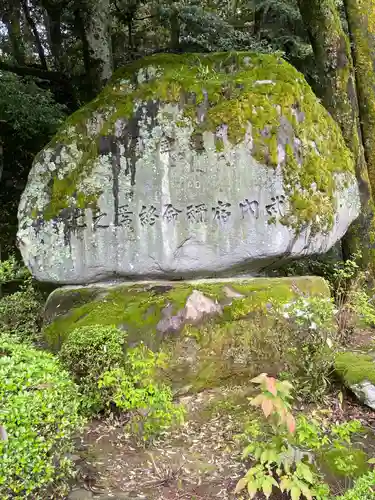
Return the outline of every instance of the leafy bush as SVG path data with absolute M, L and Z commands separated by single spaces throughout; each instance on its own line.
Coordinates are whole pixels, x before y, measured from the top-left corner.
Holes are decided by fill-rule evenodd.
M 15 280 L 29 277 L 29 272 L 25 267 L 21 266 L 14 256 L 11 256 L 10 258 L 4 261 L 0 262 L 0 285 L 2 285 Z
M 36 340 L 37 332 L 39 331 L 40 315 L 43 305 L 43 296 L 33 287 L 29 271 L 17 261 L 14 257 L 10 257 L 9 259 L 0 263 L 0 286 L 17 280 L 21 283 L 18 291 L 12 294 L 4 296 L 0 300 L 0 334 L 9 334 L 14 336 L 21 340 Z
M 371 326 L 375 326 L 375 310 L 374 297 L 370 297 L 368 291 L 369 273 L 364 271 L 358 264 L 362 257 L 360 253 L 356 253 L 352 258 L 345 261 L 336 259 L 331 255 L 330 259 L 326 260 L 322 257 L 304 259 L 285 268 L 286 275 L 318 275 L 323 277 L 328 281 L 337 309 L 336 317 L 341 340 L 345 342 L 349 341 L 355 327 L 358 323 Z
M 361 269 L 357 263 L 361 258 L 361 254 L 355 254 L 353 258 L 344 262 L 339 262 L 334 265 L 332 270 L 331 287 L 334 298 L 338 309 L 337 320 L 341 340 L 345 342 L 349 341 L 355 327 L 359 324 L 371 326 L 375 326 L 375 309 L 372 298 L 367 293 L 368 274 Z
M 354 487 L 346 492 L 343 496 L 335 497 L 339 500 L 373 500 L 375 496 L 375 470 L 374 470 L 362 476 L 356 481 Z
M 300 297 L 294 301 L 286 304 L 276 310 L 276 322 L 275 327 L 279 332 L 281 347 L 283 351 L 283 356 L 286 360 L 287 370 L 296 387 L 296 391 L 301 399 L 314 402 L 321 401 L 326 394 L 329 383 L 329 377 L 333 369 L 337 333 L 335 326 L 334 308 L 331 300 L 319 297 L 306 298 Z
M 83 394 L 83 407 L 88 412 L 96 412 L 106 409 L 114 412 L 119 411 L 124 411 L 129 419 L 127 429 L 146 441 L 176 421 L 181 421 L 183 414 L 182 408 L 173 404 L 172 390 L 166 385 L 155 382 L 157 370 L 165 366 L 165 356 L 161 353 L 154 353 L 142 344 L 124 352 L 125 333 L 113 327 L 98 325 L 77 328 L 72 331 L 62 346 L 60 357 L 63 363 L 70 371 L 79 385 Z
M 273 489 L 277 488 L 282 492 L 288 492 L 293 500 L 298 500 L 302 495 L 308 498 L 327 498 L 328 490 L 313 469 L 303 453 L 298 454 L 293 446 L 294 436 L 296 429 L 296 423 L 291 411 L 291 384 L 286 381 L 282 382 L 263 374 L 251 381 L 261 385 L 261 393 L 250 401 L 252 405 L 261 408 L 269 425 L 269 435 L 253 424 L 251 430 L 250 443 L 245 449 L 243 453 L 244 458 L 253 457 L 254 464 L 237 484 L 236 491 L 240 492 L 246 487 L 250 498 L 254 498 L 258 491 L 263 492 L 266 498 L 270 497 Z
M 8 333 L 15 336 L 22 340 L 36 340 L 39 329 L 40 321 L 40 316 L 43 305 L 42 295 L 34 289 L 30 281 L 27 281 L 26 284 L 22 285 L 20 290 L 10 295 L 8 295 L 0 299 L 0 334 Z
M 146 442 L 174 423 L 182 422 L 184 414 L 183 407 L 174 405 L 172 391 L 167 385 L 155 382 L 156 370 L 165 366 L 165 356 L 161 353 L 154 353 L 141 343 L 140 345 L 127 351 L 124 367 L 111 370 L 103 374 L 99 381 L 99 388 L 106 391 L 108 402 L 113 402 L 117 408 L 127 411 L 129 418 L 128 428 Z
M 98 381 L 101 375 L 107 371 L 124 365 L 124 343 L 126 338 L 126 334 L 113 326 L 92 325 L 77 328 L 70 333 L 68 338 L 63 344 L 59 355 L 62 362 L 73 376 L 75 380 L 80 386 L 84 396 L 84 404 L 88 411 L 99 411 L 103 408 L 105 404 L 98 389 Z
M 251 381 L 260 385 L 261 391 L 251 402 L 253 406 L 260 407 L 265 418 L 262 422 L 252 420 L 245 430 L 244 439 L 249 443 L 243 451 L 244 459 L 249 457 L 255 462 L 237 485 L 237 491 L 247 488 L 251 499 L 261 490 L 268 499 L 273 488 L 288 492 L 292 499 L 307 498 L 328 499 L 329 487 L 322 482 L 322 474 L 314 458 L 314 454 L 326 454 L 333 451 L 339 452 L 334 464 L 336 469 L 349 479 L 356 476 L 355 450 L 350 448 L 352 434 L 360 432 L 363 428 L 358 420 L 330 425 L 316 415 L 313 419 L 302 416 L 295 421 L 291 409 L 292 396 L 291 391 L 293 387 L 289 382 L 277 380 L 262 374 Z
M 55 492 L 64 491 L 64 485 L 72 474 L 72 464 L 65 454 L 72 450 L 72 439 L 75 432 L 80 428 L 82 421 L 78 414 L 79 402 L 77 388 L 52 354 L 39 351 L 25 344 L 14 343 L 10 337 L 3 336 L 0 340 L 0 422 L 7 435 L 7 440 L 0 440 L 0 498 L 52 498 L 51 487 Z

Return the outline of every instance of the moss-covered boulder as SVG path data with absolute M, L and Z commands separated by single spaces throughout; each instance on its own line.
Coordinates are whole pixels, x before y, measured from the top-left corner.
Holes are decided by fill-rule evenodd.
M 289 368 L 291 357 L 298 353 L 298 346 L 292 338 L 286 324 L 278 323 L 276 311 L 283 305 L 299 297 L 321 297 L 328 300 L 330 295 L 327 283 L 317 276 L 296 278 L 243 279 L 227 281 L 210 281 L 143 283 L 129 285 L 93 286 L 77 288 L 65 287 L 53 292 L 46 303 L 45 314 L 44 340 L 51 349 L 58 350 L 73 328 L 95 324 L 114 325 L 123 330 L 126 345 L 133 346 L 142 341 L 153 350 L 162 350 L 168 354 L 168 370 L 162 374 L 164 380 L 170 380 L 175 388 L 190 387 L 197 390 L 231 382 L 238 384 L 262 370 L 274 374 Z
M 156 55 L 134 63 L 120 71 L 96 99 L 70 117 L 60 131 L 35 160 L 19 209 L 19 243 L 24 260 L 39 280 L 60 283 L 83 284 L 117 276 L 140 279 L 145 277 L 163 279 L 230 276 L 243 271 L 256 271 L 284 257 L 326 252 L 345 232 L 359 211 L 359 199 L 352 157 L 345 145 L 339 128 L 315 96 L 301 74 L 278 56 L 247 53 L 226 53 L 205 55 Z
M 348 389 L 352 391 L 362 403 L 375 410 L 375 350 L 366 352 L 342 352 L 336 356 L 335 365 L 336 371 Z

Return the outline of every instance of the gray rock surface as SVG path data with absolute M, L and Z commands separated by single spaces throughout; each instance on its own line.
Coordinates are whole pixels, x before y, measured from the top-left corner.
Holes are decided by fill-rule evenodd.
M 185 318 L 187 322 L 192 323 L 199 323 L 203 318 L 222 314 L 222 308 L 220 304 L 216 303 L 211 299 L 207 297 L 200 291 L 194 290 L 187 300 L 185 306 Z
M 188 117 L 180 104 L 164 102 L 159 104 L 134 101 L 134 119 L 118 116 L 112 132 L 105 135 L 103 129 L 117 105 L 106 104 L 99 110 L 87 112 L 76 126 L 67 125 L 62 137 L 58 137 L 36 159 L 19 207 L 19 245 L 24 261 L 38 280 L 64 284 L 82 284 L 120 277 L 127 279 L 171 279 L 232 276 L 240 272 L 255 273 L 280 259 L 327 252 L 344 234 L 351 222 L 358 216 L 360 207 L 358 188 L 354 174 L 346 168 L 330 173 L 329 187 L 318 189 L 321 174 L 306 174 L 311 180 L 308 188 L 299 184 L 307 159 L 329 164 L 332 158 L 349 158 L 341 143 L 335 144 L 330 134 L 335 125 L 317 101 L 314 105 L 327 122 L 322 147 L 328 147 L 328 152 L 321 152 L 308 129 L 301 139 L 278 107 L 280 125 L 277 134 L 276 164 L 270 167 L 266 149 L 262 161 L 255 152 L 255 141 L 263 140 L 266 147 L 272 137 L 267 125 L 257 134 L 251 122 L 246 124 L 243 139 L 234 145 L 225 123 L 212 130 L 197 133 L 196 124 L 204 121 L 204 111 L 197 105 L 197 118 Z M 265 84 L 271 97 L 280 84 L 268 85 L 267 79 L 254 81 L 254 91 L 263 97 Z M 286 160 L 289 146 L 293 151 L 296 177 L 286 179 Z M 298 127 L 307 114 L 292 107 L 289 111 Z M 297 78 L 295 93 L 303 99 L 305 90 L 301 91 Z M 86 151 L 94 146 L 97 150 L 92 157 Z M 270 113 L 261 106 L 254 113 Z M 296 196 L 301 197 L 300 207 L 296 205 Z M 125 92 L 132 92 L 133 86 L 127 85 Z
M 157 326 L 157 330 L 163 334 L 170 333 L 177 333 L 186 324 L 197 324 L 209 318 L 223 313 L 223 309 L 220 304 L 207 297 L 201 292 L 197 290 L 193 290 L 191 294 L 187 299 L 185 306 L 174 314 L 174 308 L 172 304 L 167 305 L 162 311 L 162 317 Z M 237 296 L 243 297 L 239 293 Z
M 352 391 L 361 402 L 375 411 L 375 385 L 368 380 L 364 380 L 362 383 L 354 384 L 349 386 Z

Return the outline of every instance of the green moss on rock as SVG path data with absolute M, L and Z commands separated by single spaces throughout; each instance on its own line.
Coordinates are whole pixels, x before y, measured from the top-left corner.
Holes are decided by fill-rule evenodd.
M 273 55 L 250 53 L 222 53 L 216 54 L 154 55 L 135 62 L 118 71 L 100 95 L 86 106 L 72 115 L 46 149 L 74 145 L 78 152 L 77 159 L 68 175 L 62 178 L 54 177 L 49 194 L 50 199 L 41 212 L 47 220 L 56 216 L 76 198 L 80 208 L 93 206 L 101 190 L 85 193 L 79 190 L 79 182 L 90 175 L 93 163 L 97 157 L 100 138 L 114 135 L 116 121 L 134 119 L 139 105 L 175 103 L 183 112 L 183 126 L 188 122 L 193 129 L 192 136 L 208 131 L 216 132 L 220 126 L 226 125 L 229 141 L 234 145 L 244 141 L 245 135 L 250 133 L 252 137 L 252 153 L 255 158 L 273 168 L 281 164 L 284 176 L 284 188 L 290 199 L 292 209 L 284 218 L 284 223 L 298 229 L 310 221 L 314 230 L 332 225 L 334 213 L 334 173 L 354 172 L 353 157 L 346 147 L 339 128 L 320 103 L 301 74 L 281 58 Z M 280 159 L 278 149 L 279 139 L 282 134 L 295 137 L 287 139 L 285 158 Z M 223 150 L 222 140 L 216 142 L 217 155 Z M 87 124 L 95 117 L 101 117 L 93 128 Z
M 243 383 L 259 371 L 276 371 L 283 368 L 272 325 L 274 320 L 268 312 L 270 305 L 287 303 L 298 295 L 330 297 L 329 286 L 323 279 L 316 277 L 292 278 L 267 278 L 241 279 L 230 281 L 212 281 L 145 283 L 140 284 L 55 290 L 47 302 L 46 309 L 49 322 L 44 328 L 43 335 L 47 345 L 53 350 L 58 350 L 71 331 L 78 327 L 98 324 L 115 326 L 126 331 L 126 343 L 133 345 L 142 341 L 155 350 L 161 349 L 169 356 L 168 368 L 161 375 L 164 380 L 169 380 L 175 389 L 186 387 L 195 391 L 230 383 Z M 223 312 L 196 325 L 186 323 L 177 331 L 167 333 L 157 328 L 167 306 L 176 314 L 182 310 L 194 289 L 222 305 Z M 228 289 L 237 293 L 238 297 L 227 297 Z M 72 307 L 68 313 L 66 309 L 70 299 Z M 62 308 L 65 314 L 59 314 Z
M 337 355 L 335 361 L 335 369 L 347 386 L 357 384 L 366 380 L 375 384 L 375 365 L 374 358 L 370 355 L 357 352 L 344 352 Z

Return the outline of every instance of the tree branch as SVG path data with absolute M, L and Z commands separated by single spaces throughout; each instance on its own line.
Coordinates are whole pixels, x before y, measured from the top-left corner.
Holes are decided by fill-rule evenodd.
M 34 35 L 36 45 L 41 64 L 42 68 L 46 71 L 48 68 L 42 43 L 35 23 L 32 17 L 26 0 L 22 0 L 22 8 L 26 19 Z
M 37 68 L 29 66 L 20 66 L 8 63 L 0 60 L 0 70 L 7 71 L 14 73 L 20 76 L 31 76 L 50 81 L 55 82 L 61 83 L 66 85 L 68 80 L 70 81 L 69 77 L 60 73 Z

